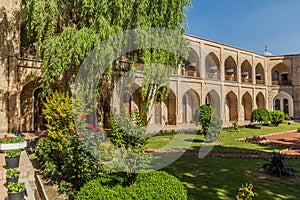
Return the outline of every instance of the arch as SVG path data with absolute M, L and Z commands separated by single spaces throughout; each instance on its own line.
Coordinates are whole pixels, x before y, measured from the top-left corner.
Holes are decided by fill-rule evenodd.
M 122 96 L 121 109 L 121 110 L 125 110 L 126 113 L 130 116 L 131 116 L 132 108 L 131 104 L 132 100 L 132 95 L 128 92 L 124 92 Z
M 266 103 L 264 95 L 263 96 L 262 92 L 259 92 L 256 97 L 256 102 L 257 108 L 266 108 Z
M 205 59 L 205 68 L 206 78 L 216 79 L 220 79 L 220 63 L 218 57 L 212 52 L 208 54 Z
M 263 67 L 261 63 L 258 63 L 255 68 L 255 74 L 256 84 L 265 84 L 265 72 Z
M 189 76 L 200 77 L 199 57 L 196 51 L 192 48 L 190 48 L 189 51 L 189 55 L 187 59 L 185 61 L 184 59 L 183 65 L 181 69 L 181 72 L 183 76 Z
M 280 63 L 276 65 L 272 68 L 272 85 L 291 85 L 292 83 L 292 74 L 291 67 L 283 63 Z
M 176 125 L 177 122 L 176 121 L 176 97 L 175 93 L 170 89 L 169 88 L 169 93 L 166 99 L 161 99 L 160 96 L 154 106 L 154 120 L 155 124 L 159 124 Z M 163 88 L 164 89 L 166 88 L 162 87 L 159 90 L 159 92 L 162 92 Z
M 220 107 L 221 109 L 220 102 L 220 97 L 218 93 L 214 90 L 212 90 L 207 94 L 206 99 L 206 105 L 211 106 L 216 112 L 216 113 L 220 115 Z
M 237 96 L 234 92 L 230 91 L 226 96 L 226 105 L 225 112 L 226 116 L 225 120 L 228 121 L 238 120 L 237 104 L 238 100 L 237 102 Z
M 33 132 L 38 129 L 37 123 L 39 118 L 43 121 L 39 114 L 41 114 L 41 102 L 39 99 L 40 87 L 38 80 L 34 80 L 36 81 L 31 81 L 26 84 L 23 88 L 20 95 L 20 104 L 21 122 L 21 126 L 20 128 L 22 132 Z M 41 124 L 40 129 L 41 130 L 45 127 Z
M 289 94 L 283 91 L 282 91 L 275 95 L 274 96 L 272 102 L 273 106 L 273 110 L 279 110 L 285 113 L 290 117 L 292 117 L 294 116 L 293 109 L 293 97 Z
M 225 80 L 233 81 L 237 81 L 237 65 L 234 59 L 230 56 L 225 60 Z
M 182 102 L 182 123 L 188 123 L 192 121 L 192 117 L 195 112 L 200 105 L 200 98 L 196 91 L 194 89 L 190 89 L 183 95 Z
M 242 99 L 242 103 L 244 111 L 244 120 L 250 120 L 252 111 L 252 98 L 250 94 L 248 93 L 250 92 L 247 92 L 243 95 Z
M 249 62 L 250 61 L 246 60 L 242 63 L 241 68 L 241 81 L 247 83 L 252 83 L 252 67 Z

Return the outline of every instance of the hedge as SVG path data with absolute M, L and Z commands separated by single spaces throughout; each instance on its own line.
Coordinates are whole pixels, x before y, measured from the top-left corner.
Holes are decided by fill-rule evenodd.
M 126 178 L 114 175 L 110 177 L 107 176 L 103 177 L 99 177 L 91 181 L 84 185 L 78 193 L 75 198 L 77 200 L 91 200 L 89 199 L 98 200 L 129 200 L 133 199 L 142 200 L 177 200 L 183 200 L 187 199 L 187 193 L 184 187 L 181 183 L 177 178 L 162 171 L 150 171 L 152 172 L 139 173 L 136 178 L 135 183 L 131 186 L 126 186 Z

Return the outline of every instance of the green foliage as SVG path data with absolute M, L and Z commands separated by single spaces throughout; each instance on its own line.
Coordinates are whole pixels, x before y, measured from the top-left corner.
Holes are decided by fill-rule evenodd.
M 25 141 L 25 137 L 9 137 L 5 138 L 0 138 L 0 143 L 4 144 L 19 143 L 20 143 Z
M 251 182 L 250 184 L 246 183 L 245 185 L 243 184 L 238 190 L 238 195 L 236 197 L 237 200 L 251 200 L 256 196 L 258 196 L 258 194 L 254 192 L 253 192 L 252 188 L 253 190 L 253 185 Z
M 72 105 L 72 99 L 68 94 L 64 94 L 59 92 L 55 92 L 48 98 L 44 104 L 45 106 L 43 113 L 47 119 L 48 137 L 40 139 L 38 145 L 37 154 L 43 166 L 45 176 L 52 179 L 55 183 L 62 179 L 70 183 L 74 186 L 74 189 L 78 189 L 88 181 L 99 175 L 102 171 L 102 165 L 96 160 L 88 149 L 78 137 L 74 129 Z
M 193 120 L 196 125 L 201 125 L 202 128 L 201 133 L 205 136 L 205 140 L 210 142 L 215 141 L 218 137 L 221 131 L 223 123 L 221 118 L 211 107 L 206 105 L 202 105 L 196 110 L 193 116 Z
M 69 95 L 68 92 L 64 93 L 57 91 L 54 92 L 54 93 L 47 97 L 46 96 L 46 101 L 43 103 L 44 107 L 42 111 L 43 115 L 44 115 L 47 122 L 46 126 L 48 130 L 50 133 L 59 131 L 64 132 L 71 134 L 70 130 L 73 130 L 74 135 L 75 133 L 74 129 L 75 129 L 73 120 L 72 99 Z
M 202 134 L 206 135 L 208 131 L 209 126 L 211 121 L 212 108 L 211 107 L 206 105 L 202 105 L 196 110 L 193 116 L 193 120 L 196 125 L 201 125 L 202 129 Z
M 235 133 L 240 132 L 241 132 L 241 129 L 238 123 L 238 120 L 236 119 L 232 121 L 232 128 L 229 129 L 230 132 L 237 132 Z
M 266 160 L 269 162 L 265 164 L 261 167 L 264 169 L 270 174 L 273 176 L 279 176 L 277 177 L 288 176 L 296 176 L 296 172 L 289 164 L 289 160 L 291 160 L 287 158 L 285 154 L 279 153 L 274 152 L 272 156 Z
M 270 119 L 270 115 L 268 110 L 264 108 L 258 108 L 254 110 L 253 109 L 251 116 L 251 122 L 259 122 L 260 124 L 264 123 L 266 124 L 268 123 Z
M 121 159 L 115 162 L 114 163 L 116 170 L 126 171 L 131 183 L 133 185 L 135 173 L 146 168 L 150 164 L 151 160 L 151 155 L 144 152 L 148 143 L 148 138 L 145 127 L 143 127 L 143 121 L 136 110 L 130 118 L 126 113 L 122 113 L 120 116 L 115 119 L 111 119 L 110 123 L 112 132 L 110 136 L 110 140 L 119 148 L 121 153 Z
M 10 182 L 9 181 L 7 188 L 9 193 L 16 193 L 25 191 L 25 183 L 23 182 L 18 183 Z
M 153 135 L 158 136 L 167 136 L 180 134 L 180 132 L 175 130 L 161 130 L 157 133 Z
M 49 0 L 23 0 L 27 13 L 27 28 L 31 37 L 35 37 L 38 43 L 38 54 L 43 60 L 41 67 L 43 69 L 42 80 L 42 86 L 45 92 L 49 90 L 57 81 L 58 79 L 71 70 L 76 73 L 83 61 L 95 47 L 98 43 L 106 40 L 116 34 L 128 30 L 143 28 L 154 27 L 170 29 L 181 33 L 185 33 L 186 23 L 186 13 L 191 4 L 190 0 L 168 0 L 164 1 L 142 0 L 109 0 L 98 1 L 88 0 L 71 2 L 67 1 Z M 164 64 L 173 60 L 173 66 L 177 66 L 179 60 L 173 55 L 162 50 L 153 50 L 143 49 L 133 53 L 143 55 L 143 64 L 158 63 Z M 153 91 L 149 87 L 149 82 L 144 85 L 146 93 Z M 109 53 L 110 58 L 114 53 L 112 49 L 105 49 Z M 149 66 L 147 71 L 151 71 L 154 66 Z M 183 52 L 184 47 L 181 47 Z M 187 51 L 188 43 L 186 47 Z
M 40 159 L 44 165 L 44 169 L 47 175 L 55 181 L 62 179 L 73 184 L 75 189 L 79 189 L 86 182 L 92 179 L 97 176 L 102 172 L 102 168 L 100 163 L 92 156 L 90 152 L 80 139 L 75 136 L 64 136 L 64 138 L 59 141 L 53 138 L 49 137 L 50 138 L 41 139 L 38 145 L 38 155 Z M 60 146 L 60 148 L 56 147 Z
M 124 178 L 119 176 L 107 177 L 104 178 L 100 177 L 87 183 L 78 193 L 75 198 L 77 200 L 84 200 L 93 199 L 98 200 L 102 199 L 113 200 L 117 199 L 122 200 L 138 199 L 142 200 L 149 199 L 182 200 L 187 199 L 187 193 L 184 187 L 177 178 L 166 173 L 161 171 L 153 171 L 151 172 L 139 173 L 136 178 L 134 185 L 128 186 L 124 185 Z
M 15 178 L 19 177 L 20 173 L 20 170 L 12 168 L 8 169 L 7 168 L 6 174 L 6 178 Z
M 297 128 L 297 132 L 300 132 L 300 128 Z
M 108 140 L 108 141 L 100 143 L 99 146 L 99 147 L 96 152 L 97 153 L 96 158 L 102 161 L 110 161 L 114 158 L 116 153 L 115 152 L 115 148 L 113 144 Z
M 275 111 L 271 111 L 270 114 L 270 118 L 271 124 L 277 126 L 282 123 L 283 123 L 283 122 L 285 118 L 285 114 L 282 112 L 278 110 L 273 110 Z
M 22 151 L 20 150 L 10 150 L 6 152 L 6 157 L 19 157 L 20 156 Z

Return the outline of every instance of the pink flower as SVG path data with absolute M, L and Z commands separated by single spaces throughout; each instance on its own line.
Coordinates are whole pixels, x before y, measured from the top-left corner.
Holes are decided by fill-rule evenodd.
M 100 132 L 101 131 L 101 127 L 99 126 L 97 126 L 96 129 L 97 132 Z
M 80 140 L 82 138 L 82 134 L 78 134 L 77 138 L 78 137 Z
M 93 124 L 89 124 L 89 128 L 93 130 L 94 129 L 94 125 Z
M 82 119 L 86 119 L 87 118 L 86 115 L 82 115 L 81 118 Z

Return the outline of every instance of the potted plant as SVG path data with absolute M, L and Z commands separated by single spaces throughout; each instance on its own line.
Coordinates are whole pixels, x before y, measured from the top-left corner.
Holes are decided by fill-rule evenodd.
M 6 152 L 5 161 L 6 159 L 6 167 L 7 169 L 11 168 L 15 168 L 19 167 L 19 163 L 21 152 L 21 150 L 10 150 Z
M 10 169 L 8 169 L 6 173 L 6 181 L 8 186 L 9 182 L 13 182 L 18 183 L 19 176 L 20 174 L 20 170 L 12 168 Z
M 10 182 L 7 187 L 8 191 L 8 200 L 24 200 L 25 194 L 26 194 L 25 183 L 23 182 L 18 183 Z
M 4 138 L 0 138 L 0 150 L 4 151 L 6 150 L 19 149 L 23 149 L 27 147 L 27 140 L 26 142 L 25 137 L 7 137 L 7 135 L 5 135 Z

